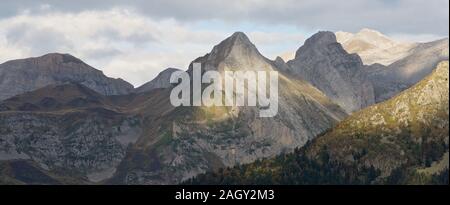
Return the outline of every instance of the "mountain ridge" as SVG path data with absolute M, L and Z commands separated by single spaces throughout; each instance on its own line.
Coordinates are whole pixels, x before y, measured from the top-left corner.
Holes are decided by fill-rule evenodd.
M 111 95 L 126 94 L 132 91 L 133 86 L 127 82 L 121 79 L 114 79 L 105 76 L 102 71 L 96 69 L 69 54 L 50 53 L 39 57 L 13 60 L 0 64 L 0 101 L 18 94 L 44 87 L 51 84 L 72 83 L 80 83 L 104 95 Z
M 373 108 L 370 86 L 366 86 L 370 76 L 366 76 L 369 68 L 375 70 L 387 67 L 380 65 L 365 66 L 357 54 L 349 54 L 340 44 L 332 32 L 320 32 L 309 39 L 297 52 L 296 59 L 286 62 L 279 57 L 273 61 L 263 56 L 244 33 L 238 31 L 216 45 L 209 53 L 192 61 L 187 71 L 190 75 L 193 63 L 202 63 L 202 70 L 228 71 L 279 71 L 279 113 L 271 119 L 257 118 L 260 107 L 173 107 L 169 100 L 171 84 L 167 82 L 170 74 L 177 70 L 168 68 L 147 84 L 135 89 L 125 89 L 124 94 L 107 96 L 93 88 L 76 81 L 66 80 L 14 96 L 0 102 L 0 168 L 0 184 L 4 180 L 16 183 L 35 183 L 136 184 L 176 184 L 207 171 L 223 169 L 245 163 L 260 163 L 261 158 L 270 158 L 292 152 L 298 147 L 306 146 L 311 147 L 310 142 L 318 135 L 335 132 L 335 127 L 344 118 L 350 119 Z M 330 165 L 331 169 L 317 172 L 333 172 L 328 176 L 335 176 L 334 166 L 342 166 L 352 174 L 353 169 L 368 175 L 370 179 L 362 177 L 360 183 L 376 181 L 379 175 L 398 171 L 397 161 L 374 163 L 365 160 L 370 166 L 363 167 L 347 163 L 347 155 L 320 148 L 309 158 L 320 157 L 326 153 L 328 158 L 339 157 L 339 163 Z M 339 92 L 351 94 L 339 96 L 352 97 L 351 105 L 356 105 L 345 110 L 329 97 Z M 55 60 L 61 64 L 89 66 L 77 58 L 58 54 Z M 19 167 L 30 167 L 37 178 L 22 178 Z M 435 146 L 439 153 L 424 157 L 424 161 L 436 160 L 441 153 L 441 148 L 433 143 L 425 146 Z M 365 152 L 358 150 L 351 154 L 354 160 L 359 160 Z M 438 95 L 421 97 L 423 102 L 443 97 Z M 448 121 L 431 125 L 448 127 Z M 388 164 L 389 169 L 379 170 L 384 164 Z M 333 82 L 342 82 L 346 86 L 338 86 Z M 301 73 L 301 69 L 310 69 L 311 72 Z M 355 126 L 361 122 L 352 121 Z M 15 180 L 14 175 L 21 176 Z M 443 73 L 440 68 L 436 72 Z M 435 84 L 439 89 L 441 84 Z M 435 106 L 435 101 L 429 104 Z M 428 86 L 430 90 L 436 89 Z M 430 116 L 420 112 L 424 116 Z

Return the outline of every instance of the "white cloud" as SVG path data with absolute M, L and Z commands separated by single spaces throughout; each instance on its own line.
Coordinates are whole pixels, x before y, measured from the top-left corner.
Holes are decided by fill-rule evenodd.
M 173 19 L 155 20 L 129 9 L 119 8 L 114 8 L 106 11 L 84 11 L 77 13 L 64 13 L 55 11 L 34 15 L 29 12 L 24 12 L 19 15 L 0 20 L 0 62 L 8 61 L 7 60 L 41 55 L 52 52 L 69 53 L 79 58 L 96 68 L 104 71 L 106 75 L 117 78 L 122 78 L 137 86 L 151 80 L 162 70 L 168 67 L 174 67 L 185 69 L 192 60 L 209 52 L 211 48 L 232 33 L 210 29 L 198 30 L 191 28 L 189 24 L 180 23 Z M 302 41 L 304 37 L 299 34 L 290 34 L 279 32 L 249 32 L 249 37 L 271 57 L 275 57 L 279 53 L 280 45 L 289 44 L 297 47 L 297 42 Z M 47 5 L 45 9 L 51 9 Z
M 319 29 L 326 30 L 343 30 L 353 32 L 365 27 L 375 28 L 387 34 L 395 33 L 395 37 L 409 39 L 428 39 L 432 41 L 434 37 L 448 35 L 448 1 L 444 0 L 421 1 L 417 0 L 377 1 L 363 1 L 349 0 L 345 2 L 323 0 L 313 1 L 258 1 L 254 0 L 234 1 L 220 1 L 216 0 L 206 1 L 198 0 L 188 1 L 89 1 L 85 0 L 75 1 L 63 1 L 47 0 L 39 1 L 17 0 L 3 3 L 0 9 L 0 61 L 41 55 L 52 52 L 70 53 L 96 68 L 103 70 L 107 76 L 122 78 L 137 86 L 150 80 L 162 70 L 168 67 L 186 68 L 190 61 L 209 52 L 212 47 L 236 30 L 244 30 L 264 55 L 271 58 L 289 51 L 295 51 L 311 33 Z
M 281 0 L 277 1 L 269 0 L 162 0 L 98 0 L 94 1 L 90 0 L 65 1 L 57 0 L 16 0 L 2 2 L 0 9 L 0 16 L 14 15 L 19 11 L 27 10 L 31 12 L 38 13 L 50 9 L 75 13 L 87 10 L 108 10 L 115 7 L 132 8 L 144 15 L 154 19 L 160 19 L 173 18 L 180 22 L 204 21 L 214 19 L 230 22 L 243 22 L 260 23 L 268 25 L 286 25 L 302 27 L 309 30 L 323 29 L 330 30 L 343 30 L 353 32 L 365 27 L 376 28 L 384 33 L 405 33 L 416 34 L 431 33 L 437 35 L 448 35 L 449 11 L 449 0 L 348 0 L 344 2 L 333 0 Z
M 193 59 L 209 51 L 209 47 L 224 36 L 212 31 L 192 31 L 173 20 L 156 21 L 126 9 L 115 8 L 107 11 L 85 11 L 74 14 L 67 14 L 56 12 L 34 15 L 26 12 L 16 16 L 0 20 L 0 61 L 41 55 L 52 52 L 70 53 L 99 69 L 103 70 L 108 75 L 114 77 L 120 77 L 128 80 L 136 86 L 152 79 L 161 70 L 171 66 L 184 68 Z

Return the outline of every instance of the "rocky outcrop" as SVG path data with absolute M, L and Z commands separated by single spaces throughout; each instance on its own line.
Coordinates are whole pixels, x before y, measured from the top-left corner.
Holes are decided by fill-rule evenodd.
M 290 73 L 296 75 L 309 82 L 320 90 L 349 113 L 362 109 L 374 103 L 374 92 L 372 84 L 366 74 L 363 63 L 357 54 L 348 54 L 336 40 L 335 35 L 331 32 L 319 32 L 306 40 L 305 44 L 298 49 L 294 59 L 287 62 L 290 68 Z
M 133 86 L 122 79 L 114 79 L 107 77 L 100 71 L 86 64 L 80 60 L 68 54 L 60 54 L 55 53 L 45 55 L 40 57 L 16 60 L 6 62 L 0 65 L 0 101 L 12 96 L 44 87 L 52 84 L 75 83 L 81 84 L 103 95 L 114 95 L 127 94 L 133 90 Z

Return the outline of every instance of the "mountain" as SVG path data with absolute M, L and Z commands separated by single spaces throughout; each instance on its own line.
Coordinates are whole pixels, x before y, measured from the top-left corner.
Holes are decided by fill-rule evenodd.
M 440 63 L 432 73 L 415 85 L 389 100 L 369 107 L 355 113 L 324 134 L 316 138 L 310 143 L 290 154 L 283 154 L 275 158 L 262 160 L 249 164 L 221 170 L 197 176 L 192 180 L 185 182 L 189 184 L 448 184 L 449 122 L 449 74 L 448 61 Z
M 335 35 L 331 32 L 318 32 L 304 42 L 306 43 L 298 49 L 294 59 L 287 62 L 290 68 L 289 72 L 309 82 L 320 90 L 349 113 L 359 110 L 369 105 L 373 104 L 375 99 L 373 87 L 365 71 L 365 67 L 357 54 L 348 54 L 336 40 Z
M 100 71 L 90 66 L 78 59 L 68 54 L 64 54 L 53 53 L 39 57 L 8 61 L 0 65 L 0 101 L 18 94 L 44 87 L 52 84 L 75 83 L 82 84 L 103 95 L 112 95 L 127 94 L 133 90 L 133 86 L 121 79 L 114 79 L 107 77 Z
M 337 41 L 341 43 L 347 52 L 358 54 L 366 65 L 365 69 L 368 76 L 373 85 L 375 93 L 375 102 L 381 102 L 388 99 L 418 82 L 426 76 L 431 73 L 438 63 L 448 59 L 448 38 L 425 43 L 412 43 L 396 41 L 375 30 L 363 29 L 355 34 L 340 31 L 336 33 Z
M 390 98 L 402 91 L 412 86 L 429 74 L 436 66 L 440 62 L 448 59 L 448 38 L 425 43 L 414 43 L 397 41 L 377 31 L 369 29 L 363 29 L 355 34 L 341 31 L 335 32 L 336 41 L 341 44 L 345 51 L 354 55 L 359 55 L 363 63 L 363 69 L 366 74 L 362 74 L 370 81 L 374 90 L 374 102 L 381 102 Z M 321 79 L 320 82 L 312 83 L 334 100 L 339 100 L 337 95 L 343 91 L 334 91 L 327 85 L 321 85 L 321 82 L 327 82 Z M 357 110 L 344 105 L 353 103 L 348 101 L 339 103 L 348 111 Z M 282 57 L 275 60 L 279 65 L 282 65 L 282 60 L 289 59 L 293 57 L 284 57 L 287 55 L 282 55 Z M 287 62 L 290 66 L 295 59 Z M 291 70 L 287 68 L 283 64 L 284 70 Z M 296 74 L 292 71 L 288 74 Z M 347 97 L 342 97 L 345 99 L 352 99 Z M 302 75 L 297 74 L 297 77 L 301 77 Z M 303 62 L 303 64 L 312 64 L 308 63 Z M 311 74 L 305 75 L 310 76 Z
M 273 118 L 262 118 L 258 117 L 259 107 L 240 107 L 172 107 L 168 99 L 170 89 L 163 89 L 160 94 L 166 96 L 156 103 L 165 107 L 156 107 L 154 102 L 142 107 L 139 112 L 144 118 L 143 124 L 151 126 L 130 149 L 113 177 L 105 182 L 112 184 L 175 184 L 206 171 L 242 163 L 248 163 L 260 158 L 274 156 L 280 153 L 292 151 L 296 147 L 303 145 L 318 134 L 323 132 L 345 117 L 346 113 L 314 87 L 304 81 L 298 80 L 292 80 L 281 74 L 279 78 L 279 113 Z M 240 71 L 273 71 L 277 70 L 273 62 L 262 56 L 244 33 L 237 32 L 214 47 L 211 52 L 193 61 L 202 64 L 203 71 L 214 70 L 222 73 L 227 70 Z M 187 72 L 192 75 L 192 62 Z
M 123 95 L 105 96 L 80 83 L 54 84 L 9 98 L 0 103 L 0 180 L 17 183 L 58 184 L 82 183 L 87 184 L 175 184 L 206 171 L 242 163 L 249 163 L 260 158 L 275 156 L 284 152 L 290 152 L 331 127 L 347 116 L 346 112 L 306 81 L 287 78 L 284 74 L 279 74 L 279 93 L 278 114 L 272 118 L 259 118 L 259 107 L 173 107 L 170 102 L 171 88 L 156 88 L 146 92 Z M 237 32 L 213 48 L 210 53 L 193 61 L 202 63 L 203 70 L 216 70 L 222 73 L 227 70 L 270 71 L 279 70 L 273 62 L 262 56 L 245 34 Z M 22 167 L 32 170 L 33 176 L 22 176 Z M 187 72 L 192 76 L 192 63 Z
M 426 43 L 422 43 L 418 45 L 412 50 L 410 55 L 390 65 L 388 70 L 391 70 L 392 74 L 394 74 L 396 79 L 399 79 L 403 82 L 410 84 L 414 84 L 422 79 L 430 73 L 436 66 L 439 62 L 443 61 L 448 60 L 449 50 L 449 38 L 438 40 L 432 42 Z
M 449 60 L 448 55 L 449 43 L 448 38 L 443 39 L 427 43 L 422 43 L 418 44 L 411 50 L 407 56 L 393 63 L 386 67 L 379 64 L 375 64 L 367 68 L 367 71 L 374 86 L 376 101 L 379 102 L 386 100 L 405 89 L 413 85 L 432 72 L 432 71 L 440 61 Z
M 177 71 L 181 71 L 180 69 L 172 68 L 168 68 L 158 74 L 156 78 L 152 80 L 137 88 L 136 89 L 135 91 L 139 93 L 141 92 L 145 92 L 158 88 L 168 88 L 171 86 L 170 82 L 170 78 L 173 72 Z
M 356 53 L 360 56 L 362 60 L 365 65 L 371 65 L 376 63 L 387 66 L 388 65 L 407 56 L 413 48 L 417 46 L 417 43 L 413 43 L 396 41 L 377 31 L 365 28 L 356 33 L 355 34 L 341 31 L 335 33 L 337 40 L 344 48 L 348 53 Z

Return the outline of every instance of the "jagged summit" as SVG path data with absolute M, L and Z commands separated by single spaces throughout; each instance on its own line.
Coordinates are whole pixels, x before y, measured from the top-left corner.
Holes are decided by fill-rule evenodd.
M 215 48 L 219 49 L 230 48 L 230 49 L 234 47 L 245 46 L 251 47 L 255 49 L 256 49 L 255 45 L 252 43 L 245 33 L 241 32 L 236 32 L 232 34 L 232 35 L 221 42 L 216 46 L 215 46 L 213 50 L 215 50 Z
M 229 37 L 232 39 L 245 41 L 243 42 L 250 42 L 249 38 L 247 36 L 244 32 L 238 31 L 234 33 Z
M 319 46 L 324 45 L 322 44 L 336 43 L 336 37 L 334 33 L 329 31 L 319 31 L 319 32 L 315 34 L 309 38 L 305 41 L 305 45 L 314 45 L 312 44 Z
M 234 70 L 238 68 L 241 70 L 268 70 L 274 70 L 267 65 L 270 61 L 261 54 L 256 47 L 250 40 L 243 32 L 235 32 L 234 34 L 222 41 L 220 43 L 213 47 L 212 51 L 206 55 L 195 60 L 192 62 L 202 63 L 203 69 L 206 70 L 214 69 L 217 70 L 225 70 L 227 69 Z M 191 69 L 192 65 L 191 63 L 190 67 Z
M 336 37 L 334 33 L 327 31 L 321 31 L 306 40 L 304 45 L 297 50 L 295 59 L 287 62 L 291 73 L 306 80 L 316 87 L 336 102 L 348 112 L 351 113 L 374 103 L 373 88 L 364 71 L 363 70 L 364 66 L 359 56 L 355 54 L 348 54 L 341 45 L 336 41 Z
M 296 51 L 295 58 L 299 58 L 299 55 L 306 50 L 314 49 L 315 50 L 322 50 L 327 49 L 328 45 L 332 44 L 336 44 L 336 46 L 340 46 L 337 42 L 336 37 L 334 33 L 329 31 L 319 31 L 319 32 L 315 34 L 306 40 L 303 46 L 301 47 Z

